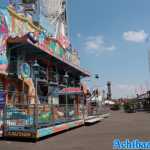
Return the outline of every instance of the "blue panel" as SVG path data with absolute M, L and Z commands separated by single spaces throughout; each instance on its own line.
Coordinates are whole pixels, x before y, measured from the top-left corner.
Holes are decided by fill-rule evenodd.
M 38 130 L 38 138 L 41 137 L 43 137 L 54 133 L 54 132 L 51 128 L 50 126 L 49 128 L 45 128 L 41 129 Z
M 0 0 L 0 8 L 6 8 L 8 6 L 9 2 L 9 0 Z

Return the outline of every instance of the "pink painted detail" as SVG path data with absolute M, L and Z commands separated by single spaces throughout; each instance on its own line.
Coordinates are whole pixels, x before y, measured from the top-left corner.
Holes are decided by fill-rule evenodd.
M 8 64 L 0 64 L 0 71 L 6 71 L 6 70 L 8 66 Z
M 61 44 L 63 48 L 68 48 L 70 44 L 70 42 L 68 38 L 66 36 L 60 35 L 57 39 L 60 44 Z
M 4 33 L 8 33 L 8 29 L 5 22 L 5 18 L 6 17 L 2 16 L 2 23 L 0 28 L 0 32 Z
M 53 56 L 53 52 L 50 48 L 49 54 L 52 56 Z

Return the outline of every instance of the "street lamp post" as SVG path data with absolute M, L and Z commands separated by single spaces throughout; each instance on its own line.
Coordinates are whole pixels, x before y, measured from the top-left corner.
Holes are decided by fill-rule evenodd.
M 38 97 L 37 92 L 37 78 L 39 74 L 39 70 L 40 66 L 37 62 L 37 60 L 35 60 L 34 64 L 32 66 L 34 78 L 35 86 L 35 101 L 34 114 L 35 115 L 34 118 L 34 124 L 36 129 L 38 125 L 38 102 L 37 99 L 38 99 L 37 95 Z
M 97 79 L 99 79 L 99 74 L 95 74 L 95 79 L 99 80 Z
M 68 97 L 66 93 L 65 98 L 66 102 L 65 100 L 66 106 L 65 107 L 66 115 L 67 116 L 65 116 L 67 120 L 68 118 Z M 68 86 L 68 80 L 69 76 L 67 72 L 66 72 L 64 76 L 64 78 L 66 85 L 66 89 Z
M 100 105 L 98 101 L 98 87 L 96 82 L 99 80 L 99 74 L 95 74 L 94 78 L 96 79 L 95 83 L 95 87 L 97 87 L 97 94 L 95 90 L 95 97 L 97 97 L 96 102 L 96 113 L 98 113 L 98 109 L 100 112 L 99 108 L 99 104 Z

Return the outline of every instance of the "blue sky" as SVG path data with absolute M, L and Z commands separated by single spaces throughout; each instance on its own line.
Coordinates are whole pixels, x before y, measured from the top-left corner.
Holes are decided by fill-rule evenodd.
M 150 43 L 149 39 L 150 29 L 150 1 L 148 0 L 85 0 L 70 0 L 69 7 L 69 28 L 71 40 L 73 47 L 78 49 L 81 60 L 81 66 L 86 67 L 92 74 L 96 73 L 100 74 L 100 78 L 98 83 L 102 88 L 106 88 L 105 85 L 108 80 L 112 81 L 112 85 L 113 97 L 133 96 L 137 90 L 140 94 L 141 93 L 150 87 L 150 76 L 148 64 L 148 49 L 150 49 Z

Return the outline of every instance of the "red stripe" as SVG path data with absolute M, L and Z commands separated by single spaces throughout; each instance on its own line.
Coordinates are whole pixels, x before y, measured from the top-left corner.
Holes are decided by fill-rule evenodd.
M 65 125 L 61 125 L 60 127 L 54 127 L 53 129 L 55 133 L 58 132 L 68 129 L 69 129 L 68 125 L 67 124 L 63 124 Z

